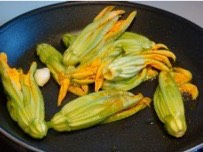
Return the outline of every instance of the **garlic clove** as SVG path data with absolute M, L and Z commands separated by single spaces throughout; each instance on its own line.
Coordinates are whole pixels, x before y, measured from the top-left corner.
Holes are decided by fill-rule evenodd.
M 49 81 L 50 77 L 50 70 L 47 68 L 40 68 L 42 69 L 37 69 L 34 75 L 35 80 L 39 87 L 40 85 L 42 87 L 43 86 Z

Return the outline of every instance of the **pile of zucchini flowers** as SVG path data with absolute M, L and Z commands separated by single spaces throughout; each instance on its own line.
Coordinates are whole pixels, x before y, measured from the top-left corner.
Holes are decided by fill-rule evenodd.
M 141 83 L 158 77 L 158 85 L 153 98 L 154 107 L 158 117 L 165 127 L 168 133 L 175 137 L 182 137 L 185 133 L 187 128 L 182 93 L 188 93 L 194 101 L 198 95 L 198 90 L 196 86 L 190 83 L 192 79 L 192 74 L 187 70 L 180 67 L 173 67 L 172 62 L 176 62 L 176 57 L 174 53 L 170 51 L 166 45 L 156 43 L 141 35 L 133 32 L 126 32 L 127 29 L 134 19 L 137 13 L 136 11 L 131 12 L 126 19 L 121 19 L 125 11 L 123 10 L 114 10 L 114 6 L 108 6 L 101 11 L 94 19 L 93 21 L 82 30 L 76 34 L 66 33 L 63 35 L 62 40 L 66 48 L 63 54 L 49 44 L 44 43 L 37 45 L 37 54 L 42 62 L 48 67 L 54 79 L 60 86 L 57 104 L 59 107 L 67 95 L 67 91 L 81 97 L 69 102 L 57 113 L 53 117 L 49 122 L 45 122 L 44 101 L 39 87 L 36 82 L 34 75 L 37 68 L 37 63 L 33 62 L 28 73 L 25 75 L 21 69 L 10 68 L 7 62 L 7 57 L 5 53 L 0 53 L 0 73 L 5 92 L 8 100 L 7 105 L 12 119 L 17 122 L 24 132 L 35 138 L 42 138 L 46 136 L 49 128 L 59 131 L 71 131 L 111 122 L 126 118 L 132 115 L 150 105 L 151 99 L 142 95 L 141 93 L 135 94 L 127 92 L 141 84 Z M 91 86 L 94 86 L 94 92 L 89 91 Z

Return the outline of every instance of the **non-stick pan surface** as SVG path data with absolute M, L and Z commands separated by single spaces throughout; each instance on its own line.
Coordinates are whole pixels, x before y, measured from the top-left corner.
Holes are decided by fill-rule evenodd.
M 0 52 L 6 52 L 8 56 L 9 64 L 14 67 L 20 67 L 26 71 L 29 67 L 32 61 L 37 61 L 39 68 L 44 66 L 39 60 L 36 54 L 36 45 L 43 42 L 49 43 L 62 52 L 65 49 L 61 43 L 61 38 L 64 33 L 79 31 L 92 21 L 96 14 L 107 5 L 114 5 L 118 8 L 126 9 L 126 14 L 136 9 L 138 13 L 135 20 L 128 30 L 139 33 L 158 43 L 158 42 L 166 44 L 177 56 L 177 60 L 176 65 L 189 69 L 193 74 L 193 83 L 198 86 L 200 93 L 199 98 L 195 101 L 185 101 L 186 114 L 188 127 L 187 131 L 184 137 L 176 139 L 168 135 L 156 115 L 152 103 L 150 108 L 147 108 L 136 114 L 124 120 L 104 125 L 100 125 L 87 129 L 66 133 L 60 133 L 50 130 L 45 138 L 41 140 L 35 140 L 24 134 L 15 122 L 11 120 L 6 107 L 6 97 L 3 92 L 2 84 L 0 82 L 0 131 L 12 141 L 14 145 L 19 145 L 28 149 L 55 152 L 65 151 L 70 152 L 113 152 L 158 151 L 181 151 L 189 149 L 203 142 L 203 56 L 203 30 L 193 23 L 173 14 L 147 6 L 124 2 L 68 2 L 37 9 L 20 16 L 0 27 Z M 45 100 L 46 120 L 49 120 L 65 103 L 77 97 L 69 94 L 62 106 L 58 108 L 56 104 L 59 87 L 52 78 L 47 85 L 41 89 Z M 157 85 L 157 80 L 153 80 L 142 84 L 135 89 L 131 90 L 133 93 L 141 92 L 146 96 L 152 97 Z

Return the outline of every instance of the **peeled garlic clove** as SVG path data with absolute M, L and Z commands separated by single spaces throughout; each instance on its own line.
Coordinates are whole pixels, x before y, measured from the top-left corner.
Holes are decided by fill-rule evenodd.
M 50 70 L 47 68 L 40 68 L 42 69 L 37 69 L 34 75 L 35 80 L 39 87 L 40 85 L 41 87 L 45 85 L 48 81 L 50 78 Z

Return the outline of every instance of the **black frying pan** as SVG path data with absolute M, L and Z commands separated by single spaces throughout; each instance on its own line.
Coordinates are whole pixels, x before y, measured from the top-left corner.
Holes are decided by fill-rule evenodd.
M 39 60 L 36 54 L 35 50 L 38 43 L 46 42 L 51 44 L 63 53 L 65 48 L 61 45 L 61 36 L 66 32 L 71 32 L 80 30 L 90 23 L 99 11 L 108 5 L 114 5 L 125 10 L 127 14 L 137 8 L 138 14 L 135 20 L 129 29 L 130 30 L 144 35 L 156 42 L 160 42 L 165 44 L 177 55 L 177 62 L 176 64 L 190 70 L 193 74 L 193 83 L 197 85 L 200 91 L 200 95 L 197 101 L 189 101 L 185 102 L 186 113 L 188 128 L 187 132 L 183 138 L 176 139 L 168 135 L 165 131 L 162 125 L 155 114 L 152 103 L 151 108 L 147 108 L 133 116 L 123 120 L 109 124 L 96 126 L 88 129 L 66 133 L 58 133 L 52 130 L 49 131 L 47 136 L 42 140 L 35 140 L 23 133 L 16 123 L 12 121 L 7 111 L 6 104 L 6 98 L 3 92 L 2 84 L 0 82 L 0 131 L 7 137 L 5 142 L 9 141 L 13 147 L 21 147 L 20 151 L 29 149 L 47 151 L 51 152 L 58 151 L 83 152 L 97 151 L 98 152 L 113 152 L 117 151 L 122 152 L 147 151 L 181 151 L 193 148 L 203 142 L 203 71 L 203 30 L 193 23 L 173 14 L 147 6 L 124 2 L 69 2 L 50 6 L 35 10 L 20 16 L 0 27 L 0 51 L 8 53 L 9 64 L 16 67 L 22 67 L 26 72 L 32 61 L 38 61 L 38 67 L 44 66 Z M 46 117 L 48 121 L 60 108 L 56 107 L 57 96 L 59 87 L 52 79 L 42 90 L 45 99 Z M 144 83 L 131 92 L 141 92 L 146 96 L 152 97 L 157 84 L 157 80 Z M 66 99 L 62 106 L 70 100 L 76 97 L 70 94 Z

